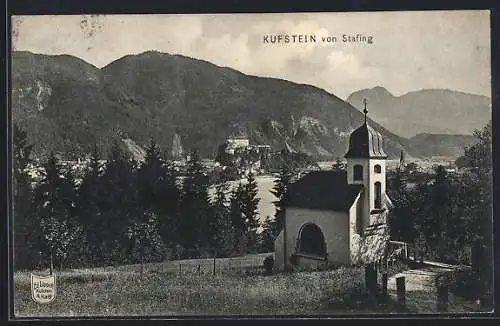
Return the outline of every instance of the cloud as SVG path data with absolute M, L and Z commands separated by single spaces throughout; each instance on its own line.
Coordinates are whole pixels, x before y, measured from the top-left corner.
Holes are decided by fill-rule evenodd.
M 211 39 L 207 42 L 203 42 L 201 46 L 197 47 L 197 51 L 192 53 L 195 58 L 198 53 L 203 53 L 208 60 L 219 65 L 237 68 L 238 70 L 245 71 L 251 68 L 252 64 L 252 58 L 250 50 L 247 45 L 248 41 L 248 34 L 241 34 L 236 37 L 234 37 L 229 34 L 225 34 L 221 37 Z
M 353 76 L 359 75 L 361 68 L 359 62 L 353 54 L 347 54 L 341 51 L 333 50 L 327 57 L 330 69 L 337 71 L 342 72 L 342 71 L 348 74 L 355 75 Z

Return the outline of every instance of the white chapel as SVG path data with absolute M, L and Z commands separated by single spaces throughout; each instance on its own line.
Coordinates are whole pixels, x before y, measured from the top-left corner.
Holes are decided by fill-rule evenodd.
M 364 123 L 350 135 L 348 152 L 344 155 L 347 160 L 347 170 L 331 171 L 313 171 L 291 184 L 288 189 L 288 196 L 284 210 L 285 212 L 284 226 L 275 240 L 274 271 L 283 271 L 286 267 L 293 270 L 297 267 L 311 269 L 329 266 L 354 265 L 373 262 L 381 259 L 389 239 L 389 231 L 387 225 L 387 216 L 392 204 L 386 193 L 386 162 L 387 156 L 383 148 L 383 139 L 381 134 L 368 125 L 366 118 L 368 112 L 365 107 Z

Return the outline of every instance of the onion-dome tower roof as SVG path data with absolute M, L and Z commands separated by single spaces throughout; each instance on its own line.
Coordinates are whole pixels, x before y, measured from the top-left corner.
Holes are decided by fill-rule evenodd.
M 365 117 L 363 125 L 358 128 L 351 133 L 349 141 L 349 148 L 346 154 L 345 153 L 345 158 L 388 158 L 383 148 L 383 138 L 381 134 L 377 131 L 367 124 L 367 115 L 368 111 L 366 108 L 366 100 L 364 101 L 365 107 L 364 111 Z

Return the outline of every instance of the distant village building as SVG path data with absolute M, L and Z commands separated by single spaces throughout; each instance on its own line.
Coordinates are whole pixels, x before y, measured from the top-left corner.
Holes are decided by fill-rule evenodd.
M 251 151 L 255 151 L 256 153 L 263 154 L 269 154 L 271 151 L 271 146 L 269 145 L 249 145 L 248 148 Z
M 392 204 L 386 193 L 386 155 L 384 151 L 382 135 L 369 126 L 366 121 L 366 107 L 364 124 L 350 134 L 349 148 L 345 156 L 347 160 L 347 170 L 325 171 L 312 171 L 290 185 L 285 208 L 285 224 L 283 229 L 275 240 L 275 271 L 281 271 L 288 267 L 299 266 L 312 268 L 335 265 L 348 265 L 373 262 L 382 258 L 389 240 L 389 231 L 387 225 L 387 214 Z
M 227 138 L 226 141 L 226 153 L 233 155 L 234 155 L 236 150 L 240 149 L 244 149 L 248 148 L 250 144 L 249 139 L 243 136 L 239 136 L 241 137 L 235 137 Z

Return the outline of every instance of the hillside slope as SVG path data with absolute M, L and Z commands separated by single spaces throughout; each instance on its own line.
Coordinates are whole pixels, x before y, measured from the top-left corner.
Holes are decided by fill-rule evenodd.
M 420 144 L 419 148 L 422 155 L 426 157 L 439 156 L 452 158 L 456 158 L 464 154 L 464 148 L 472 145 L 477 142 L 477 137 L 470 135 L 459 135 L 437 134 L 432 134 L 422 133 L 410 138 L 410 141 L 415 144 Z
M 186 57 L 155 52 L 126 56 L 101 69 L 95 67 L 75 57 L 42 55 L 25 52 L 13 52 L 12 78 L 13 120 L 26 127 L 37 154 L 44 155 L 51 151 L 58 152 L 69 158 L 91 150 L 95 141 L 105 153 L 113 139 L 130 139 L 143 148 L 153 136 L 165 152 L 170 150 L 176 133 L 180 136 L 183 147 L 187 150 L 196 148 L 205 156 L 213 156 L 218 145 L 232 133 L 246 133 L 253 143 L 266 143 L 277 149 L 283 148 L 285 139 L 295 149 L 317 156 L 328 157 L 344 156 L 350 132 L 362 123 L 363 114 L 341 99 L 318 88 L 277 79 L 249 76 L 232 69 L 220 67 L 207 62 Z M 369 122 L 385 136 L 387 152 L 395 158 L 403 147 L 412 155 L 419 155 L 408 140 L 400 138 L 374 122 Z

